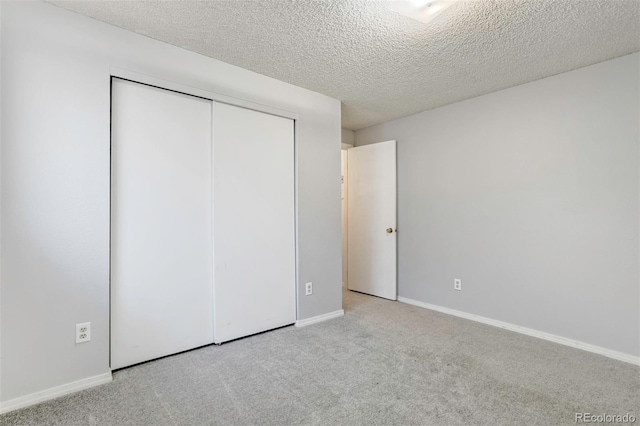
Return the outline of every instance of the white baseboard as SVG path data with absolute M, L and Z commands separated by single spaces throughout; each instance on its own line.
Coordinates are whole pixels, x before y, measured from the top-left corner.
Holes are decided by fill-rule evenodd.
M 341 309 L 336 311 L 306 319 L 296 321 L 295 326 L 298 327 L 304 327 L 313 324 L 325 321 L 331 319 L 339 317 L 344 315 L 344 310 Z
M 640 357 L 612 350 L 548 333 L 492 319 L 436 305 L 426 303 L 403 297 L 398 297 L 398 301 L 424 308 L 455 316 L 493 326 L 560 344 L 598 354 L 611 358 L 636 365 L 640 365 Z
M 49 400 L 80 391 L 86 389 L 111 382 L 113 373 L 109 372 L 76 381 L 37 392 L 24 396 L 2 402 L 0 402 L 0 414 L 2 414 L 15 410 L 40 403 Z

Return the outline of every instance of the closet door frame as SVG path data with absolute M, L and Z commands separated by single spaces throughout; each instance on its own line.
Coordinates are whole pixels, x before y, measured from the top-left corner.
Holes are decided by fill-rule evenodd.
M 298 198 L 297 194 L 298 182 L 297 166 L 298 160 L 297 142 L 298 138 L 298 122 L 299 114 L 278 108 L 220 94 L 195 87 L 182 84 L 156 77 L 116 67 L 110 67 L 110 87 L 114 77 L 141 84 L 197 97 L 215 102 L 222 103 L 293 120 L 294 128 L 294 204 L 294 234 L 295 238 L 294 245 L 294 269 L 295 273 L 294 286 L 294 296 L 296 300 L 296 320 L 299 315 L 298 274 L 299 266 L 298 243 Z M 213 268 L 212 272 L 213 284 L 215 289 L 215 250 L 212 246 L 213 257 L 212 262 Z M 215 233 L 215 224 L 212 217 L 212 238 Z M 111 246 L 109 252 L 109 267 L 111 271 Z M 109 282 L 109 294 L 111 294 L 111 276 Z M 111 216 L 109 222 L 109 232 L 111 235 Z M 111 350 L 109 350 L 109 357 L 111 366 Z M 111 315 L 111 306 L 109 306 L 109 315 Z M 212 116 L 212 127 L 215 124 Z M 113 180 L 110 176 L 110 185 Z M 111 346 L 111 338 L 108 345 Z M 215 109 L 212 108 L 212 115 Z

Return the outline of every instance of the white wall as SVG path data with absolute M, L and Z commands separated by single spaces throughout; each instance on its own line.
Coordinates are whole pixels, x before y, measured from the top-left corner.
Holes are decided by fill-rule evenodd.
M 1 354 L 0 400 L 4 401 L 109 371 L 109 166 L 110 66 L 118 67 L 299 113 L 297 155 L 298 283 L 314 282 L 314 295 L 298 297 L 298 319 L 303 319 L 341 309 L 340 156 L 340 101 L 141 36 L 42 2 L 1 2 L 2 165 Z M 92 342 L 76 346 L 74 342 L 74 324 L 87 321 L 92 323 Z
M 350 144 L 353 145 L 355 141 L 355 132 L 351 130 L 346 129 L 342 129 L 342 143 Z
M 640 354 L 639 232 L 640 58 L 638 53 L 357 131 L 356 146 L 395 138 L 398 144 L 398 272 L 400 296 L 538 330 L 636 356 Z M 462 278 L 463 291 L 453 291 L 453 278 Z

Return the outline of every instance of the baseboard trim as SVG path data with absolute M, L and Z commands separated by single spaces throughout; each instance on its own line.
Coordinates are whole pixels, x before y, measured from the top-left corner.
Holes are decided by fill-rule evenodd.
M 324 314 L 306 319 L 296 321 L 295 326 L 298 327 L 303 327 L 317 323 L 343 316 L 345 311 L 341 309 L 336 311 Z
M 2 414 L 39 403 L 100 385 L 108 383 L 112 381 L 112 373 L 108 372 L 69 383 L 51 388 L 24 396 L 2 402 L 0 402 L 0 414 Z
M 408 304 L 447 314 L 474 321 L 530 336 L 601 355 L 614 359 L 636 365 L 640 365 L 640 357 L 612 350 L 594 345 L 548 333 L 528 328 L 464 312 L 403 297 L 398 297 L 398 301 Z

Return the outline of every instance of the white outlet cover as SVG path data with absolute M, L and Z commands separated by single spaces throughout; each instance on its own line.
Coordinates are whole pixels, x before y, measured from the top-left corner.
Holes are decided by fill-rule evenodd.
M 461 279 L 454 279 L 454 289 L 458 291 L 461 291 Z
M 312 295 L 313 293 L 313 285 L 310 281 L 308 284 L 307 282 L 305 286 L 306 294 L 307 295 Z
M 82 323 L 76 324 L 76 343 L 85 343 L 91 340 L 91 322 Z

